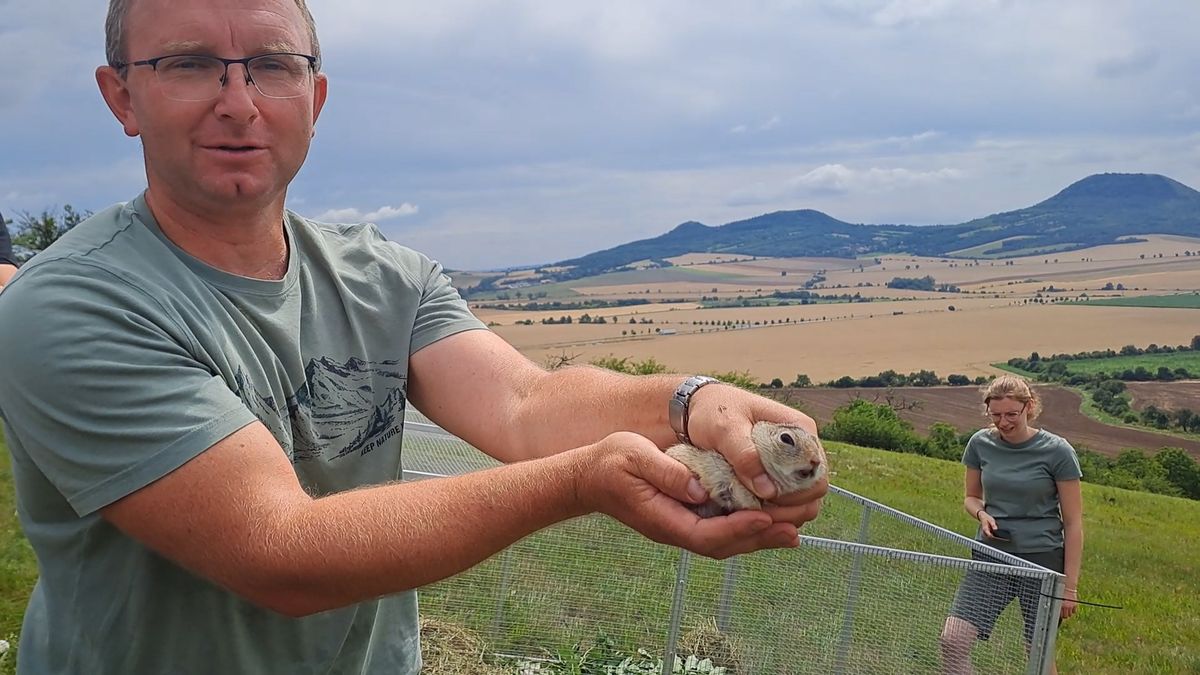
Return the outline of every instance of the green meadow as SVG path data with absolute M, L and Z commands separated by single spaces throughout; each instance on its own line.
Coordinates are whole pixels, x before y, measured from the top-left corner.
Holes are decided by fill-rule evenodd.
M 1185 294 L 1155 295 L 1105 298 L 1077 302 L 1071 304 L 1135 307 L 1164 308 L 1177 308 L 1196 309 L 1200 308 L 1200 293 L 1187 293 Z
M 1191 373 L 1200 373 L 1200 352 L 1192 351 L 1116 356 L 1108 358 L 1084 359 L 1062 361 L 1070 374 L 1092 375 L 1102 371 L 1111 375 L 1122 373 L 1127 370 L 1137 370 L 1140 366 L 1153 375 L 1157 373 L 1159 368 L 1167 368 L 1170 372 L 1182 367 Z M 1035 376 L 1036 374 L 1022 373 Z
M 422 611 L 424 615 L 462 624 L 494 644 L 527 653 L 561 654 L 580 626 L 600 626 L 602 633 L 651 650 L 661 649 L 679 553 L 635 537 L 604 518 L 578 519 L 531 537 L 466 574 L 423 590 Z M 1058 662 L 1063 673 L 1200 673 L 1200 502 L 1083 484 L 1086 538 L 1080 599 L 1123 606 L 1120 610 L 1084 607 L 1058 631 Z M 802 548 L 795 551 L 764 552 L 739 558 L 738 581 L 729 612 L 738 626 L 761 629 L 747 632 L 786 639 L 793 643 L 741 644 L 744 653 L 774 655 L 751 660 L 753 672 L 790 672 L 801 656 L 820 673 L 829 661 L 814 661 L 819 651 L 795 652 L 816 630 L 836 634 L 850 567 Z M 834 484 L 970 537 L 975 523 L 961 508 L 962 468 L 954 462 L 828 443 Z M 929 607 L 924 613 L 895 617 L 886 612 L 909 601 L 914 586 L 953 586 L 957 577 L 900 561 L 869 562 L 862 570 L 864 606 L 877 608 L 856 618 L 856 630 L 871 630 L 911 656 L 910 671 L 894 671 L 895 663 L 878 663 L 890 672 L 922 672 L 935 665 L 916 645 L 939 627 L 945 608 Z M 0 634 L 15 647 L 26 600 L 36 576 L 36 562 L 17 525 L 8 452 L 0 440 L 0 494 L 7 505 L 0 510 Z M 717 610 L 723 563 L 692 558 L 683 625 Z M 853 540 L 856 534 L 855 514 L 838 500 L 828 499 L 822 517 L 804 528 L 807 535 Z M 946 554 L 948 546 L 923 533 L 880 523 L 869 543 Z M 1010 607 L 997 630 L 1019 630 L 1015 611 Z M 13 673 L 15 653 L 0 661 L 0 673 Z M 839 646 L 812 644 L 831 653 Z

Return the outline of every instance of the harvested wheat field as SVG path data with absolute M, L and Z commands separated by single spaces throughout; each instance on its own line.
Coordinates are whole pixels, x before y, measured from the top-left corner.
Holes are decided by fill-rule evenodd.
M 856 388 L 843 389 L 817 388 L 769 390 L 770 394 L 803 410 L 823 425 L 829 422 L 834 410 L 857 398 L 880 403 L 889 403 L 922 434 L 935 422 L 947 422 L 963 433 L 987 425 L 977 386 L 957 387 L 905 387 L 888 389 Z M 1037 391 L 1043 399 L 1044 411 L 1034 426 L 1043 427 L 1067 439 L 1078 448 L 1084 448 L 1112 456 L 1127 448 L 1155 452 L 1164 447 L 1179 447 L 1200 460 L 1200 441 L 1146 431 L 1104 424 L 1080 413 L 1081 398 L 1076 392 L 1057 386 L 1037 386 Z M 1164 383 L 1162 389 L 1178 388 L 1200 396 L 1200 382 Z
M 990 282 L 989 287 L 1002 286 L 1007 282 L 1034 278 L 1043 281 L 1097 278 L 1125 270 L 1134 270 L 1138 273 L 1174 269 L 1200 269 L 1200 255 L 1186 256 L 1185 252 L 1200 253 L 1200 239 L 1165 235 L 1146 236 L 1147 242 L 1102 246 L 1055 254 L 1021 257 L 999 260 L 969 260 L 904 256 L 883 256 L 877 266 L 873 260 L 863 261 L 862 272 L 855 268 L 828 272 L 825 286 L 854 286 L 859 283 L 885 284 L 895 277 L 917 277 L 931 275 L 940 283 L 953 283 L 962 286 Z
M 1114 348 L 1127 344 L 1188 344 L 1200 326 L 1195 313 L 1187 310 L 1129 307 L 1040 305 L 973 305 L 967 310 L 892 313 L 854 314 L 872 306 L 883 307 L 886 303 L 812 306 L 828 314 L 829 320 L 674 335 L 656 335 L 648 325 L 635 327 L 652 331 L 630 339 L 615 338 L 597 343 L 594 333 L 557 333 L 564 337 L 547 342 L 532 341 L 516 329 L 528 327 L 497 328 L 498 332 L 537 362 L 566 351 L 583 361 L 606 356 L 628 357 L 638 360 L 654 358 L 681 372 L 745 371 L 765 382 L 777 377 L 789 382 L 798 373 L 806 373 L 815 381 L 828 381 L 844 375 L 859 377 L 890 369 L 905 373 L 929 368 L 943 377 L 954 372 L 970 376 L 995 374 L 990 364 L 1031 353 L 1066 353 Z M 918 303 L 897 303 L 914 310 Z M 557 329 L 578 329 L 582 326 L 558 326 Z
M 703 309 L 696 303 L 653 304 L 586 310 L 592 317 L 605 316 L 607 321 L 618 321 L 608 328 L 611 336 L 618 336 L 630 321 L 654 320 L 654 327 L 676 329 L 679 333 L 710 332 L 713 326 L 726 322 L 742 322 L 766 324 L 794 323 L 862 318 L 896 313 L 915 314 L 950 311 L 950 305 L 959 311 L 1020 304 L 1020 301 L 1002 300 L 965 296 L 948 299 L 930 299 L 911 301 L 879 301 L 867 303 L 833 303 L 744 308 L 740 307 Z M 577 320 L 583 310 L 564 311 L 560 310 L 531 311 L 476 309 L 475 314 L 481 320 L 505 326 L 526 320 L 533 320 L 536 326 L 523 326 L 516 330 L 500 332 L 520 346 L 536 346 L 543 342 L 558 343 L 587 340 L 577 338 L 576 325 L 541 325 L 542 318 L 556 318 L 564 314 L 573 315 Z

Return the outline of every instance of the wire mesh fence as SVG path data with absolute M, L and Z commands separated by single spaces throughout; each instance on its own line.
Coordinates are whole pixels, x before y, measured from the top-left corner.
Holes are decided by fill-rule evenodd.
M 806 525 L 799 549 L 763 551 L 719 562 L 653 543 L 601 515 L 579 518 L 536 533 L 472 569 L 420 590 L 421 616 L 455 625 L 477 637 L 498 673 L 702 673 L 777 675 L 807 673 L 943 673 L 942 626 L 952 611 L 982 626 L 995 620 L 986 639 L 968 641 L 969 661 L 978 673 L 1044 673 L 1052 661 L 1062 576 L 850 492 L 832 486 L 820 518 Z M 495 461 L 411 413 L 405 439 L 405 478 L 415 480 L 462 473 L 496 465 Z M 552 669 L 573 662 L 573 669 Z

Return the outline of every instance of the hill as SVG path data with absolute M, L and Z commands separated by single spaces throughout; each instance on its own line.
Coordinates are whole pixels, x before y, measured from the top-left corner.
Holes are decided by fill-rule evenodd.
M 558 263 L 561 267 L 570 267 L 570 278 L 576 278 L 608 272 L 640 260 L 654 260 L 665 266 L 664 259 L 693 252 L 699 252 L 781 257 L 827 257 L 852 258 L 873 252 L 893 250 L 904 245 L 919 229 L 913 226 L 887 227 L 848 223 L 829 216 L 819 211 L 807 209 L 775 212 L 718 226 L 710 226 L 694 221 L 683 223 L 664 235 L 633 242 Z
M 1039 204 L 1024 209 L 992 215 L 955 226 L 921 228 L 910 241 L 912 252 L 925 255 L 953 255 L 957 252 L 992 243 L 994 247 L 983 249 L 981 256 L 1006 257 L 1063 251 L 1116 242 L 1133 234 L 1174 234 L 1192 236 L 1200 229 L 1200 192 L 1164 176 L 1147 174 L 1102 174 L 1085 178 Z
M 1200 192 L 1169 178 L 1153 174 L 1112 174 L 1090 175 L 1044 201 L 1026 208 L 995 214 L 956 225 L 919 226 L 851 224 L 814 210 L 779 211 L 714 227 L 690 220 L 657 237 L 636 241 L 557 263 L 561 271 L 546 276 L 556 279 L 574 279 L 619 269 L 634 262 L 650 260 L 667 267 L 666 258 L 692 252 L 718 253 L 773 257 L 821 257 L 852 258 L 887 252 L 946 257 L 1008 257 L 1064 251 L 1123 241 L 1140 234 L 1175 234 L 1193 236 L 1200 228 Z
M 1157 673 L 1196 672 L 1200 665 L 1200 594 L 1195 593 L 1196 561 L 1200 559 L 1200 503 L 1084 483 L 1083 488 L 1086 541 L 1080 590 L 1081 599 L 1124 606 L 1123 611 L 1084 607 L 1059 630 L 1058 661 L 1064 672 L 1101 673 L 1153 672 Z M 962 468 L 954 462 L 828 443 L 834 483 L 875 500 L 966 535 L 972 535 L 974 523 L 961 509 Z M 0 436 L 0 495 L 8 507 L 0 510 L 0 635 L 15 646 L 24 611 L 37 571 L 36 562 L 16 523 L 10 457 Z M 588 556 L 577 556 L 569 567 L 586 576 Z M 14 673 L 14 660 L 11 654 L 0 660 L 0 673 Z M 826 523 L 818 518 L 805 531 L 821 537 Z M 425 614 L 436 613 L 436 592 L 422 609 Z M 549 602 L 561 602 L 555 595 Z

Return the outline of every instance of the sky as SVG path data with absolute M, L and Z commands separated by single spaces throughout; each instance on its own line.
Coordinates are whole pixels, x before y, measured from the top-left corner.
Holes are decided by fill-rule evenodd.
M 852 223 L 948 224 L 1033 205 L 1092 173 L 1155 172 L 1200 189 L 1200 3 L 1193 0 L 739 0 L 438 0 L 311 0 L 331 90 L 306 164 L 289 191 L 288 206 L 306 216 L 342 222 L 374 221 L 389 238 L 433 256 L 451 269 L 493 269 L 553 262 L 664 233 L 686 220 L 718 225 L 780 210 L 811 208 Z M 93 72 L 103 60 L 104 2 L 97 0 L 0 0 L 0 57 L 6 65 L 0 97 L 0 209 L 7 217 L 62 206 L 94 210 L 134 198 L 146 185 L 139 143 L 124 136 L 96 91 Z

